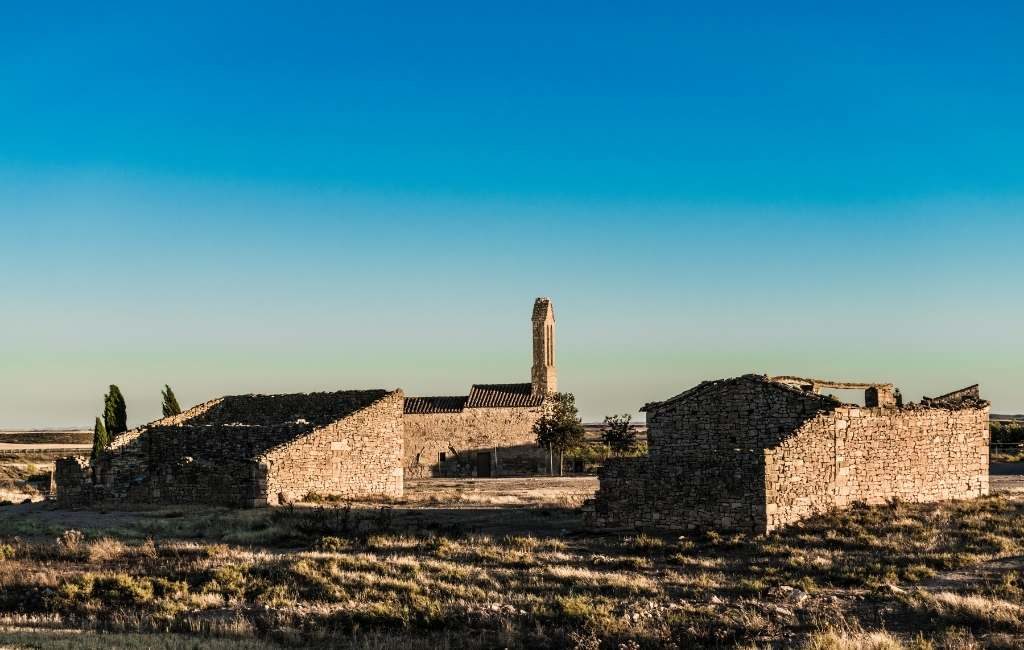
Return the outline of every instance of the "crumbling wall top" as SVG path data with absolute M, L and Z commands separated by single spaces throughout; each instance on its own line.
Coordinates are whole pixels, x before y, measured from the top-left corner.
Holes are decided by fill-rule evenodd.
M 980 391 L 978 383 L 970 386 L 947 393 L 933 398 L 927 397 L 923 397 L 921 402 L 922 406 L 934 408 L 944 408 L 953 410 L 967 408 L 981 408 L 986 407 L 990 404 L 980 397 Z

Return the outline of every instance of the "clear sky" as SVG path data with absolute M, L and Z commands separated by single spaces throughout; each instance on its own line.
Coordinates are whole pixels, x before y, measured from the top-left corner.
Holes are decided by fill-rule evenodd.
M 160 387 L 170 382 L 184 406 L 223 394 L 401 386 L 408 394 L 465 394 L 471 382 L 527 381 L 530 362 L 529 317 L 534 297 L 547 294 L 556 305 L 560 381 L 589 421 L 675 394 L 703 379 L 753 372 L 895 382 L 911 400 L 978 382 L 997 412 L 1024 412 L 1024 3 L 895 3 L 534 3 L 6 3 L 0 11 L 0 426 L 89 425 L 109 383 L 121 385 L 133 425 L 158 416 Z

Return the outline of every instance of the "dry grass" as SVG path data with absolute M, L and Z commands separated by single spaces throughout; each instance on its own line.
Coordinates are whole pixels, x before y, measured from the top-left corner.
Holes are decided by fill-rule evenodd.
M 906 647 L 898 638 L 885 631 L 859 632 L 852 633 L 846 632 L 829 631 L 813 634 L 804 646 L 804 650 L 901 650 Z
M 934 593 L 914 588 L 940 573 L 1022 553 L 1024 501 L 995 497 L 966 502 L 853 508 L 811 520 L 769 536 L 589 535 L 579 529 L 578 515 L 553 505 L 515 510 L 489 509 L 486 521 L 476 509 L 401 508 L 397 506 L 290 508 L 245 511 L 160 509 L 132 516 L 98 515 L 78 534 L 0 520 L 0 615 L 27 625 L 121 632 L 153 632 L 252 638 L 289 645 L 365 643 L 361 647 L 413 647 L 417 637 L 452 647 L 689 647 L 770 643 L 818 648 L 969 647 L 978 640 L 1022 633 L 1024 591 L 1012 574 L 969 592 L 949 589 Z M 879 628 L 882 609 L 887 630 Z
M 979 650 L 985 646 L 967 629 L 951 627 L 931 637 L 920 634 L 909 636 L 900 636 L 884 630 L 875 630 L 867 631 L 856 627 L 852 630 L 831 628 L 811 634 L 803 644 L 803 650 Z M 992 636 L 987 645 L 995 647 L 1019 647 L 1019 643 L 1004 637 Z
M 37 501 L 42 500 L 49 489 L 50 475 L 52 463 L 25 461 L 14 461 L 7 458 L 0 460 L 0 503 L 20 503 L 26 500 Z
M 983 626 L 991 628 L 1002 628 L 1016 632 L 1024 632 L 1024 609 L 1021 605 L 1004 600 L 975 594 L 961 594 L 945 591 L 932 594 L 925 592 L 916 594 L 911 603 L 926 613 L 936 615 L 948 621 L 973 626 Z

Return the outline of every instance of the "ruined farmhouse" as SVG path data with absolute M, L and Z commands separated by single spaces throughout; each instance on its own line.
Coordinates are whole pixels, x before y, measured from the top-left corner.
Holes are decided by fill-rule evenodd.
M 288 395 L 243 395 L 214 399 L 175 416 L 162 419 L 122 434 L 90 465 L 87 458 L 76 457 L 57 460 L 54 477 L 57 501 L 66 506 L 84 505 L 96 501 L 126 502 L 199 503 L 234 506 L 276 505 L 298 499 L 311 492 L 352 497 L 401 496 L 403 488 L 401 461 L 403 392 L 399 391 L 370 390 Z
M 895 498 L 916 502 L 981 496 L 988 493 L 988 403 L 980 398 L 977 386 L 905 406 L 898 403 L 891 384 L 864 384 L 754 375 L 706 382 L 667 400 L 646 405 L 649 450 L 647 457 L 612 459 L 601 470 L 599 491 L 584 511 L 591 526 L 610 528 L 718 529 L 764 533 L 805 517 L 856 502 L 879 503 Z M 865 390 L 864 406 L 845 404 L 818 391 L 856 388 Z
M 556 390 L 553 306 L 548 298 L 537 298 L 532 313 L 533 356 L 532 379 L 527 383 L 473 385 L 467 396 L 405 398 L 402 391 L 371 390 L 305 394 L 228 396 L 208 401 L 181 414 L 158 420 L 120 435 L 92 462 L 82 456 L 57 460 L 53 480 L 57 501 L 70 507 L 101 501 L 116 502 L 198 503 L 240 506 L 276 505 L 291 502 L 312 493 L 353 498 L 402 496 L 405 476 L 484 476 L 534 472 L 544 464 L 531 429 L 543 410 L 547 395 Z

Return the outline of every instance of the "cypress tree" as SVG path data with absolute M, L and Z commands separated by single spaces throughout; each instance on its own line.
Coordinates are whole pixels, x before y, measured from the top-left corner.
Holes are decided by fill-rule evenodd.
M 164 389 L 162 392 L 162 408 L 163 416 L 166 417 L 176 415 L 181 413 L 181 409 L 171 388 L 166 383 Z
M 95 460 L 101 451 L 102 451 L 109 445 L 110 439 L 109 435 L 101 417 L 96 417 L 95 420 L 93 440 L 93 446 L 90 459 Z
M 122 394 L 116 385 L 110 385 L 108 394 L 105 397 L 104 415 L 103 418 L 107 434 L 111 439 L 116 436 L 127 431 L 126 404 Z

